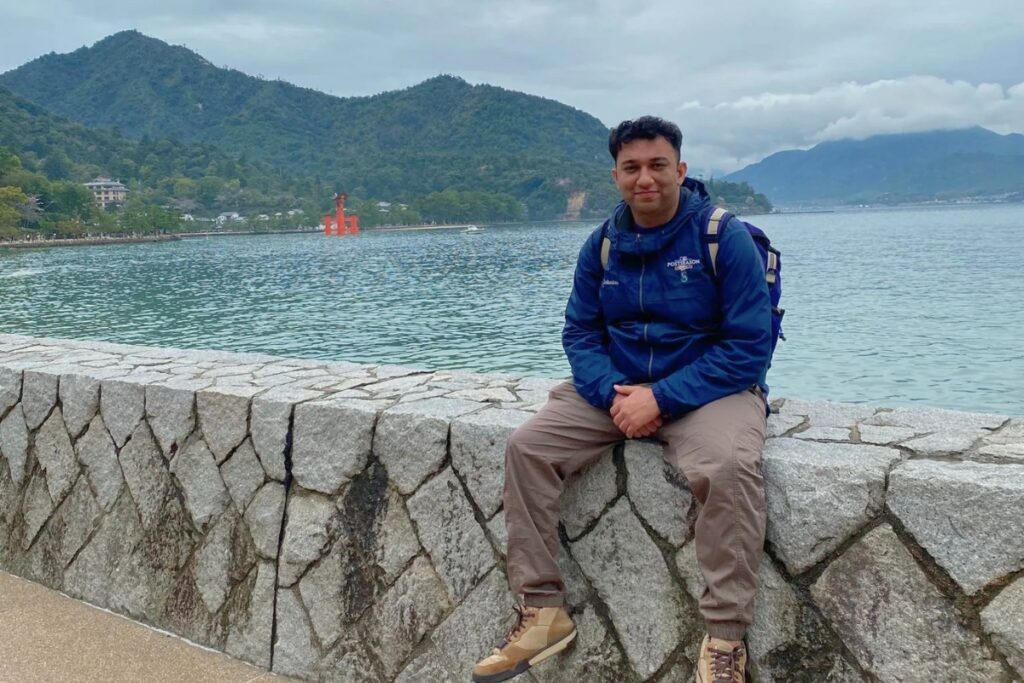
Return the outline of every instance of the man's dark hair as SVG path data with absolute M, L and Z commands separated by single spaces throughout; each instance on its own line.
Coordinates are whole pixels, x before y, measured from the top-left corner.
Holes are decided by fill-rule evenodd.
M 616 162 L 619 151 L 625 145 L 637 139 L 653 140 L 660 136 L 665 138 L 677 152 L 677 156 L 681 156 L 682 133 L 678 126 L 661 118 L 653 116 L 643 116 L 633 120 L 626 120 L 611 130 L 609 137 L 609 152 Z

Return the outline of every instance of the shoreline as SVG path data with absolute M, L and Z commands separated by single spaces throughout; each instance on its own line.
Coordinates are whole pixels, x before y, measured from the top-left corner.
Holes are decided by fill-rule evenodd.
M 212 237 L 223 236 L 240 236 L 263 235 L 292 234 L 310 234 L 323 233 L 321 228 L 313 229 L 289 229 L 258 231 L 249 230 L 241 231 L 211 231 L 178 233 L 174 233 L 179 237 L 183 239 Z
M 0 249 L 23 249 L 72 246 L 100 246 L 110 244 L 139 243 L 177 241 L 182 238 L 179 234 L 167 235 L 128 237 L 88 238 L 49 239 L 0 242 Z
M 434 225 L 426 224 L 406 226 L 368 227 L 360 228 L 360 232 L 390 232 L 413 231 L 423 231 L 451 229 L 466 229 L 475 224 L 465 223 L 467 224 L 454 224 Z
M 98 246 L 115 244 L 151 243 L 181 241 L 185 239 L 215 236 L 266 235 L 277 234 L 315 234 L 323 231 L 316 229 L 292 229 L 290 230 L 256 231 L 191 232 L 144 236 L 115 237 L 67 238 L 10 241 L 6 242 L 0 241 L 0 249 L 20 249 L 75 246 Z

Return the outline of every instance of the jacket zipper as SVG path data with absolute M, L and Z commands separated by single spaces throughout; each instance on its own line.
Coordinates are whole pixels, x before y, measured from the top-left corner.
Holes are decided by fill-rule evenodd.
M 643 299 L 643 283 L 645 271 L 645 257 L 641 257 L 642 268 L 639 283 L 639 304 L 641 313 L 645 313 Z
M 645 312 L 643 301 L 643 283 L 646 265 L 646 258 L 641 255 L 641 260 L 642 268 L 639 283 L 639 301 L 641 313 L 644 314 Z M 648 372 L 649 380 L 653 381 L 652 366 L 653 368 L 653 346 L 649 346 L 649 355 Z M 649 342 L 647 336 L 649 323 L 645 322 L 643 329 L 643 338 L 646 345 Z

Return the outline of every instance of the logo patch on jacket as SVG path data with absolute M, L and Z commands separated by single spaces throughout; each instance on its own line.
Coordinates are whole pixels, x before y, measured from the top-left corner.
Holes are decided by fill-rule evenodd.
M 690 258 L 686 256 L 683 256 L 675 260 L 671 261 L 667 264 L 669 268 L 676 270 L 680 275 L 681 282 L 688 282 L 688 277 L 687 272 L 701 263 L 700 259 Z

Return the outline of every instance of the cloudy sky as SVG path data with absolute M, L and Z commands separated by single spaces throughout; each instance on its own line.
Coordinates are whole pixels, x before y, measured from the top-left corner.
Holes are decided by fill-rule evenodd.
M 911 2 L 868 0 L 845 4 L 819 0 L 691 2 L 672 0 L 627 3 L 616 0 L 441 0 L 424 2 L 380 0 L 223 0 L 211 2 L 4 0 L 0 5 L 0 71 L 6 71 L 49 51 L 66 52 L 131 27 L 170 43 L 185 45 L 215 63 L 343 96 L 366 95 L 409 86 L 442 72 L 551 98 L 591 113 L 609 125 L 648 112 L 676 121 L 684 129 L 684 156 L 698 169 L 733 170 L 781 149 L 805 147 L 827 140 L 876 134 L 981 125 L 1001 133 L 1024 132 L 1024 0 L 995 0 Z

